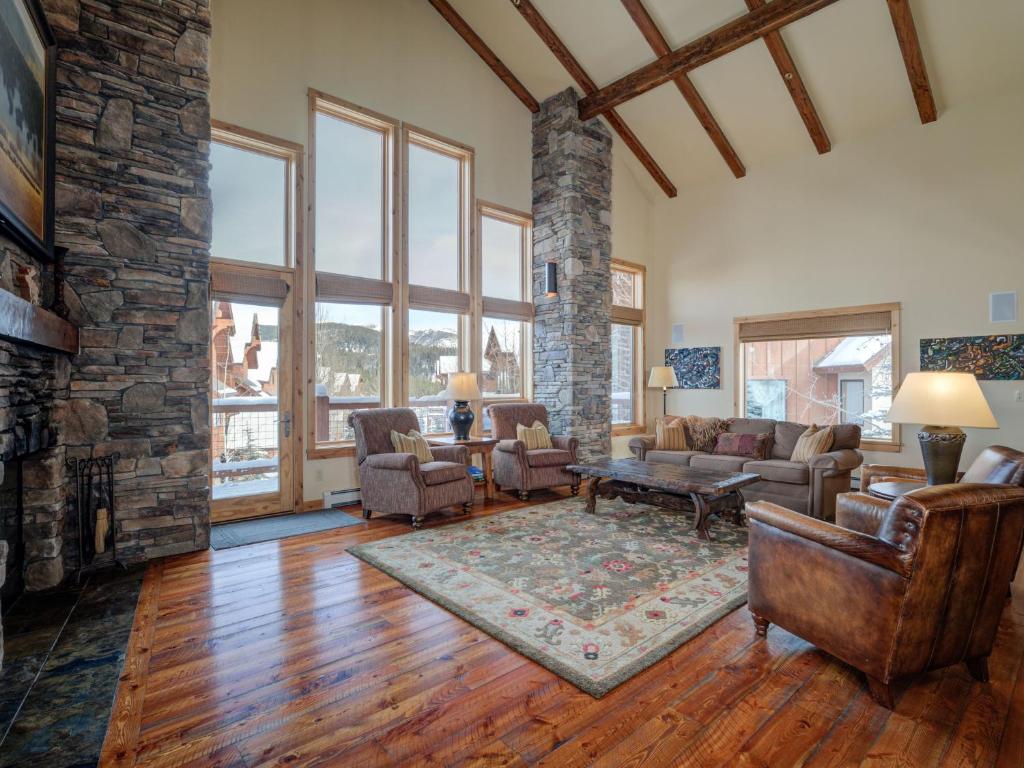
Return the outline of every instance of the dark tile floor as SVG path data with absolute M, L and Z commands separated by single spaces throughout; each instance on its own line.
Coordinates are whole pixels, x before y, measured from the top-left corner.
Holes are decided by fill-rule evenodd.
M 96 765 L 104 738 L 118 678 L 121 672 L 144 570 L 136 569 L 128 572 L 114 571 L 90 576 L 82 585 L 48 593 L 25 594 L 18 598 L 4 617 L 5 666 L 0 671 L 0 767 L 16 766 L 53 767 Z

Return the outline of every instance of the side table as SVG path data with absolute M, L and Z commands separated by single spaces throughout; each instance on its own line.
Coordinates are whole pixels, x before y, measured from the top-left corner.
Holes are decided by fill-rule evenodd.
M 917 481 L 886 481 L 871 484 L 866 492 L 871 496 L 886 500 L 893 500 L 912 491 L 925 487 L 925 484 Z
M 439 446 L 465 446 L 469 451 L 470 455 L 480 455 L 483 467 L 484 479 L 484 496 L 486 500 L 493 500 L 496 492 L 494 478 L 492 460 L 492 453 L 499 441 L 490 437 L 471 437 L 466 440 L 458 440 L 451 436 L 426 437 L 428 444 Z

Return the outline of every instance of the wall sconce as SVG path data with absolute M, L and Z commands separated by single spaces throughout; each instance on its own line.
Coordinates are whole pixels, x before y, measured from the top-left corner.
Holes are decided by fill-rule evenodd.
M 546 264 L 546 296 L 550 298 L 557 297 L 558 293 L 557 288 L 557 262 L 553 261 L 548 261 Z

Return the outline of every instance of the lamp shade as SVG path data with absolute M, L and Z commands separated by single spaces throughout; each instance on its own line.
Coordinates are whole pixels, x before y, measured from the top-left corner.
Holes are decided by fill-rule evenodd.
M 675 387 L 679 385 L 673 368 L 665 366 L 653 366 L 651 370 L 647 387 L 656 388 Z
M 480 399 L 481 393 L 477 381 L 477 374 L 470 372 L 460 372 L 451 374 L 446 392 L 445 393 L 447 398 L 457 401 L 466 401 Z
M 969 373 L 943 372 L 915 372 L 907 375 L 893 402 L 888 415 L 888 420 L 893 423 L 915 424 L 956 427 L 998 428 L 997 422 L 974 375 Z

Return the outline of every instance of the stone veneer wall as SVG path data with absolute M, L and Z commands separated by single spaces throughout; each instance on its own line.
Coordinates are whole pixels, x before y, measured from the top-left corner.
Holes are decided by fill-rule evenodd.
M 610 428 L 610 378 L 611 155 L 612 142 L 608 128 L 598 119 L 580 122 L 577 109 L 578 94 L 571 88 L 546 100 L 533 118 L 533 260 L 535 400 L 548 408 L 552 433 L 575 436 L 581 441 L 580 457 L 588 459 L 611 454 Z M 544 296 L 546 262 L 558 263 L 558 297 Z
M 42 0 L 58 44 L 57 87 L 56 241 L 68 248 L 66 294 L 71 320 L 81 327 L 81 353 L 70 360 L 0 344 L 0 360 L 40 366 L 36 375 L 47 392 L 38 419 L 22 412 L 22 423 L 39 424 L 40 443 L 25 449 L 46 451 L 28 466 L 24 479 L 27 587 L 39 589 L 59 583 L 68 567 L 75 567 L 75 527 L 63 501 L 69 482 L 64 465 L 65 457 L 120 454 L 115 475 L 117 541 L 121 560 L 135 561 L 209 546 L 208 461 L 209 248 L 212 213 L 208 185 L 209 123 L 208 57 L 210 29 L 208 0 Z

